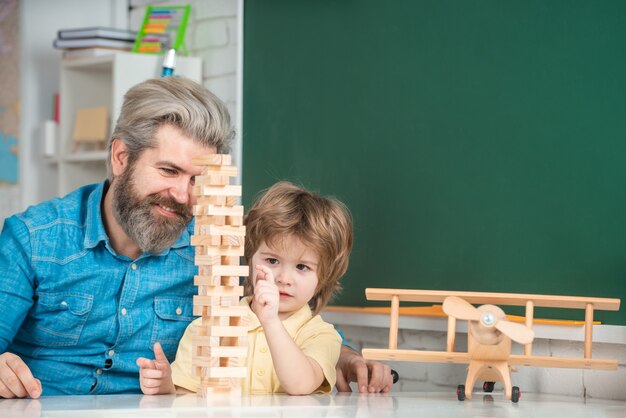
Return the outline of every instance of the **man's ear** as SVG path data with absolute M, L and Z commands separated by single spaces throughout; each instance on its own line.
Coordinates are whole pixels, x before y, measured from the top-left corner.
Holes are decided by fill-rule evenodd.
M 123 173 L 126 169 L 128 164 L 128 156 L 127 147 L 125 143 L 119 138 L 115 138 L 112 142 L 111 147 L 111 164 L 113 175 L 116 177 Z

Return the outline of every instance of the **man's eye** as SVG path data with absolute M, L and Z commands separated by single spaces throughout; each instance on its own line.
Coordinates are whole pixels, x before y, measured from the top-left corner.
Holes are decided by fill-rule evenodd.
M 278 260 L 274 258 L 267 258 L 266 260 L 268 263 L 273 265 L 278 264 Z
M 307 265 L 301 264 L 296 265 L 297 269 L 304 271 L 309 271 L 310 269 Z
M 177 171 L 173 169 L 167 168 L 160 168 L 160 171 L 164 174 L 170 176 L 176 175 L 177 173 Z

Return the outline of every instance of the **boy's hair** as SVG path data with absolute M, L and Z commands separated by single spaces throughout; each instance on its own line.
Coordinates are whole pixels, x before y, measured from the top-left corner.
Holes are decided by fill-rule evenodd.
M 263 242 L 273 247 L 280 245 L 282 239 L 290 235 L 296 237 L 317 254 L 319 258 L 317 273 L 319 281 L 314 295 L 309 302 L 313 315 L 317 314 L 340 288 L 339 280 L 347 271 L 353 240 L 353 230 L 351 214 L 345 205 L 335 198 L 320 196 L 283 180 L 277 183 L 265 191 L 252 206 L 244 222 L 246 226 L 245 259 L 248 264 Z M 254 293 L 253 274 L 244 281 L 244 295 L 250 295 Z
M 215 146 L 218 153 L 228 153 L 229 144 L 234 136 L 234 131 L 231 125 L 229 112 L 220 99 L 198 83 L 182 77 L 163 77 L 147 80 L 136 85 L 127 91 L 115 128 L 107 145 L 108 152 L 107 165 L 108 178 L 112 181 L 111 160 L 111 147 L 114 139 L 120 139 L 127 147 L 131 166 L 136 161 L 144 150 L 156 147 L 155 134 L 162 125 L 170 124 L 205 147 Z

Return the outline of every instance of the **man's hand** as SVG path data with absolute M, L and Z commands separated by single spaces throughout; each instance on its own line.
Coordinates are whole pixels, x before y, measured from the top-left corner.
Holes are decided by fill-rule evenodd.
M 393 384 L 393 379 L 390 367 L 381 363 L 364 359 L 360 354 L 347 347 L 342 345 L 339 359 L 337 365 L 337 376 L 336 387 L 339 392 L 353 392 L 349 386 L 350 382 L 357 381 L 359 393 L 376 393 L 381 392 L 385 393 L 389 391 Z
M 155 360 L 152 360 L 141 357 L 137 359 L 136 363 L 140 368 L 140 384 L 142 392 L 147 395 L 166 394 L 170 394 L 175 393 L 175 387 L 172 380 L 171 373 L 171 366 L 163 351 L 161 345 L 157 341 L 154 345 Z
M 42 386 L 40 381 L 34 377 L 28 367 L 19 356 L 11 353 L 0 354 L 0 398 L 24 398 L 29 396 L 34 399 L 38 398 L 42 392 Z

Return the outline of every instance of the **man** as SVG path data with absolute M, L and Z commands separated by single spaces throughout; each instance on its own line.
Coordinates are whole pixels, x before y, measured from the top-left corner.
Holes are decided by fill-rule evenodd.
M 128 91 L 108 149 L 108 179 L 102 183 L 82 187 L 62 198 L 45 202 L 6 219 L 0 243 L 0 398 L 71 394 L 139 393 L 137 357 L 152 357 L 151 347 L 158 341 L 171 361 L 187 324 L 192 320 L 192 297 L 196 290 L 191 279 L 195 273 L 194 250 L 190 245 L 194 176 L 200 174 L 200 168 L 190 164 L 193 155 L 227 152 L 233 134 L 227 109 L 213 94 L 190 80 L 169 77 L 142 82 Z M 338 367 L 337 390 L 347 391 L 351 381 L 358 381 L 360 391 L 388 391 L 392 385 L 389 368 L 379 363 L 368 362 L 348 348 L 343 348 Z

